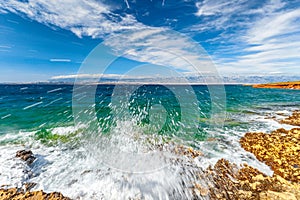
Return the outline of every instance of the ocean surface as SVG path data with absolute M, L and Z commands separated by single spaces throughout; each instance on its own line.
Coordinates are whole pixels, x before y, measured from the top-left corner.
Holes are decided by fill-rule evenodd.
M 7 85 L 1 84 L 0 92 L 0 184 L 9 187 L 21 187 L 22 183 L 31 182 L 37 183 L 34 189 L 42 189 L 48 192 L 58 191 L 74 199 L 187 199 L 192 197 L 187 188 L 195 179 L 194 169 L 199 168 L 204 169 L 213 164 L 222 157 L 238 164 L 245 162 L 268 174 L 273 172 L 265 165 L 257 161 L 254 156 L 241 148 L 238 141 L 247 132 L 269 132 L 278 128 L 292 128 L 293 126 L 280 124 L 278 121 L 291 114 L 292 111 L 300 108 L 300 90 L 260 89 L 238 85 L 212 86 L 196 86 L 186 87 L 179 85 L 168 86 L 156 85 L 126 86 L 98 85 L 95 91 L 86 86 L 74 88 L 70 85 L 51 85 L 35 84 Z M 174 153 L 173 148 L 180 145 L 191 147 L 202 152 L 203 156 L 190 160 Z M 15 157 L 16 150 L 31 149 L 37 158 L 33 164 L 29 165 Z M 226 92 L 220 96 L 215 92 L 212 97 L 212 91 L 219 87 Z M 210 180 L 199 180 L 205 183 Z M 177 157 L 180 161 L 174 162 Z

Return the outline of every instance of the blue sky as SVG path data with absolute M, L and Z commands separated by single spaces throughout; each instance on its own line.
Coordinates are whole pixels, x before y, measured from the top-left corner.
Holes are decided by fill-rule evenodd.
M 162 44 L 164 49 L 174 49 L 187 59 L 194 59 L 198 55 L 192 54 L 188 46 L 195 44 L 201 45 L 210 57 L 220 75 L 245 74 L 285 74 L 289 75 L 300 74 L 300 0 L 273 0 L 269 1 L 259 0 L 255 1 L 241 0 L 206 0 L 200 1 L 178 0 L 169 1 L 143 0 L 132 0 L 118 1 L 106 0 L 102 1 L 92 0 L 58 0 L 54 1 L 44 0 L 0 0 L 0 82 L 46 81 L 53 77 L 61 77 L 76 74 L 81 64 L 91 50 L 104 41 L 108 47 L 128 53 L 117 60 L 109 73 L 118 74 L 124 73 L 133 66 L 142 63 L 150 63 L 171 66 L 180 71 L 189 71 L 188 67 L 168 55 L 162 50 L 153 51 L 153 44 Z M 174 34 L 175 30 L 179 34 Z M 191 39 L 194 43 L 190 44 Z

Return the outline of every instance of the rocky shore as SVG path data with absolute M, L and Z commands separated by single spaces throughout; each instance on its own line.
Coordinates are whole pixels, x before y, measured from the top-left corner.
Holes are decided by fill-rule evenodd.
M 295 200 L 300 199 L 300 128 L 294 128 L 290 130 L 279 129 L 269 133 L 246 133 L 240 140 L 241 145 L 245 150 L 254 154 L 259 161 L 263 162 L 271 168 L 274 172 L 272 176 L 268 176 L 256 169 L 246 164 L 239 166 L 224 159 L 219 160 L 214 167 L 209 167 L 204 174 L 199 175 L 199 179 L 211 180 L 211 184 L 205 187 L 204 186 L 195 184 L 194 190 L 197 196 L 210 197 L 210 199 L 241 199 L 284 200 Z M 299 126 L 299 111 L 295 111 L 293 115 L 280 122 Z
M 262 84 L 258 84 L 252 85 L 252 87 L 257 88 L 270 88 L 287 89 L 298 89 L 299 91 L 300 87 L 300 81 L 296 81 L 292 82 L 286 82 L 272 83 Z
M 299 110 L 295 110 L 297 111 L 294 111 L 292 115 L 280 121 L 280 123 L 292 125 L 296 126 L 300 126 L 300 112 Z
M 35 183 L 22 183 L 23 187 L 21 188 L 6 188 L 8 189 L 1 188 L 4 186 L 1 186 L 0 191 L 0 200 L 72 200 L 69 198 L 64 196 L 60 193 L 59 192 L 55 192 L 47 193 L 41 190 L 42 191 L 29 191 L 37 184 Z M 16 157 L 17 157 L 24 161 L 27 165 L 31 165 L 36 159 L 34 155 L 31 150 L 21 150 L 16 152 Z
M 46 193 L 42 191 L 35 191 L 33 192 L 20 190 L 16 188 L 12 188 L 8 189 L 0 189 L 0 199 L 3 200 L 70 200 L 70 198 L 64 197 L 61 193 L 55 192 L 50 193 Z
M 194 199 L 199 199 L 206 198 L 219 200 L 234 199 L 257 200 L 255 199 L 268 200 L 272 199 L 285 200 L 296 200 L 300 198 L 300 128 L 292 128 L 291 130 L 279 129 L 269 133 L 263 133 L 259 132 L 253 133 L 246 133 L 240 140 L 240 144 L 245 150 L 254 154 L 258 160 L 269 166 L 274 172 L 271 177 L 246 164 L 239 166 L 224 159 L 219 160 L 216 164 L 203 171 L 198 169 L 198 173 L 196 179 L 200 181 L 193 183 L 192 190 L 194 194 Z M 64 196 L 59 192 L 46 193 L 42 191 L 30 191 L 35 185 L 35 183 L 25 183 L 22 188 L 16 188 L 0 189 L 0 200 L 69 200 L 70 198 Z M 203 156 L 201 152 L 193 149 L 182 146 L 178 146 L 172 150 L 175 154 L 189 157 L 193 159 L 199 156 Z M 21 150 L 16 153 L 16 157 L 20 158 L 30 166 L 36 159 L 33 153 L 29 150 Z M 299 126 L 300 118 L 300 111 L 294 111 L 292 115 L 280 121 L 282 123 Z

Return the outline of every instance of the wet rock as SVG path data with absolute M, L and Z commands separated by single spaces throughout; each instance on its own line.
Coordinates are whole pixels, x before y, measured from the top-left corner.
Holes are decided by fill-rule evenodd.
M 209 194 L 209 190 L 205 187 L 200 184 L 196 183 L 195 183 L 194 187 L 194 191 L 192 192 L 194 192 L 196 196 L 207 196 Z
M 23 160 L 26 161 L 27 164 L 32 164 L 35 159 L 36 159 L 33 155 L 33 154 L 31 150 L 21 150 L 16 152 L 16 157 L 18 157 Z
M 219 160 L 214 167 L 210 167 L 203 173 L 198 175 L 198 180 L 210 180 L 208 187 L 210 199 L 254 199 L 262 199 L 266 200 L 275 199 L 282 200 L 293 199 L 300 199 L 300 128 L 295 128 L 290 130 L 278 129 L 269 134 L 261 133 L 246 133 L 245 136 L 240 139 L 241 146 L 246 150 L 254 154 L 258 160 L 270 166 L 274 173 L 271 177 L 264 174 L 258 170 L 246 164 L 239 166 L 224 159 Z M 293 123 L 300 119 L 300 113 L 298 111 L 293 113 L 292 117 L 288 118 L 289 122 Z M 204 196 L 199 191 L 204 187 L 194 184 L 196 189 L 199 188 L 197 192 L 195 190 L 196 200 Z
M 282 193 L 278 192 L 271 191 L 268 191 L 260 193 L 259 198 L 262 200 L 297 200 L 297 198 L 293 194 L 285 192 L 280 192 Z
M 29 191 L 34 187 L 37 185 L 37 184 L 33 182 L 28 182 L 30 183 L 26 183 L 24 184 L 25 190 L 25 191 Z
M 295 110 L 297 111 L 294 111 L 292 115 L 280 121 L 281 123 L 288 124 L 296 126 L 300 126 L 300 112 L 299 110 Z
M 173 149 L 175 150 L 172 150 L 175 154 L 182 155 L 194 158 L 201 156 L 203 156 L 203 153 L 198 150 L 193 149 L 192 147 L 188 147 L 181 145 L 177 146 Z
M 32 192 L 26 191 L 28 192 L 20 191 L 16 188 L 11 188 L 9 189 L 0 189 L 0 199 L 7 200 L 71 200 L 70 198 L 66 197 L 65 197 L 60 193 L 58 192 L 46 193 L 41 190 L 42 191 L 36 191 Z
M 210 137 L 205 140 L 209 142 L 217 141 L 219 139 L 212 137 Z
M 258 170 L 246 164 L 239 166 L 228 161 L 224 159 L 222 159 L 217 162 L 213 168 L 209 167 L 203 174 L 199 175 L 199 180 L 209 180 L 212 182 L 207 186 L 208 194 L 204 192 L 206 188 L 199 184 L 194 184 L 194 195 L 197 195 L 196 199 L 207 196 L 211 199 L 243 199 L 247 200 L 266 199 L 289 199 L 287 195 L 291 195 L 291 199 L 300 199 L 300 184 L 291 182 L 277 175 L 271 177 L 264 174 Z
M 296 128 L 289 130 L 279 129 L 269 134 L 261 133 L 246 133 L 244 137 L 240 141 L 241 146 L 246 150 L 254 154 L 258 160 L 270 166 L 274 173 L 288 180 L 295 182 L 300 183 L 300 145 L 300 128 Z

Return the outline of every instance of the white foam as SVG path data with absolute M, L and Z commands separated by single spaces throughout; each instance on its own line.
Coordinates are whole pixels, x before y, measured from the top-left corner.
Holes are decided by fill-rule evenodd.
M 106 142 L 112 142 L 112 144 L 107 143 L 107 149 L 99 149 L 101 146 L 105 148 L 105 143 L 101 143 L 98 139 L 91 143 L 86 143 L 91 146 L 78 145 L 70 147 L 70 146 L 62 144 L 52 147 L 46 146 L 37 141 L 32 137 L 35 132 L 20 132 L 16 134 L 8 134 L 0 136 L 0 143 L 17 140 L 22 141 L 22 145 L 10 144 L 0 146 L 1 153 L 0 156 L 0 176 L 1 184 L 8 184 L 12 186 L 19 186 L 23 181 L 39 183 L 34 189 L 42 189 L 48 192 L 57 191 L 74 199 L 87 199 L 91 200 L 108 199 L 127 199 L 131 198 L 150 199 L 190 199 L 191 195 L 189 187 L 195 175 L 193 173 L 193 167 L 205 169 L 210 165 L 214 165 L 220 158 L 224 158 L 233 163 L 241 164 L 245 162 L 252 166 L 269 175 L 273 173 L 268 166 L 260 162 L 250 153 L 241 148 L 238 141 L 246 132 L 250 131 L 257 132 L 261 131 L 266 132 L 286 126 L 279 123 L 273 119 L 266 119 L 259 114 L 254 114 L 242 116 L 239 114 L 238 119 L 245 122 L 254 121 L 250 126 L 250 130 L 246 127 L 227 128 L 212 130 L 211 135 L 219 137 L 217 141 L 207 142 L 209 141 L 195 143 L 199 150 L 203 152 L 204 156 L 191 160 L 184 157 L 185 156 L 177 157 L 172 154 L 166 154 L 163 166 L 151 172 L 143 173 L 125 173 L 104 162 L 104 160 L 94 155 L 105 152 L 109 156 L 113 156 L 116 161 L 123 159 L 113 152 L 113 147 L 117 147 L 124 152 L 137 152 L 150 150 L 146 144 L 140 129 L 134 126 L 132 122 L 128 121 L 124 121 L 118 122 L 117 126 L 112 130 L 113 136 Z M 29 169 L 26 164 L 15 157 L 15 152 L 26 147 L 31 149 L 37 158 Z M 71 127 L 57 127 L 51 130 L 52 134 L 66 135 L 85 127 Z M 29 177 L 22 171 L 27 170 L 33 171 L 33 176 Z M 123 162 L 137 162 L 140 160 L 132 158 L 132 160 Z M 144 162 L 142 166 L 151 165 L 151 162 Z M 174 158 L 180 159 L 180 162 L 174 162 Z M 183 186 L 182 182 L 188 185 Z M 118 146 L 113 146 L 114 142 Z M 95 145 L 100 142 L 99 146 Z

